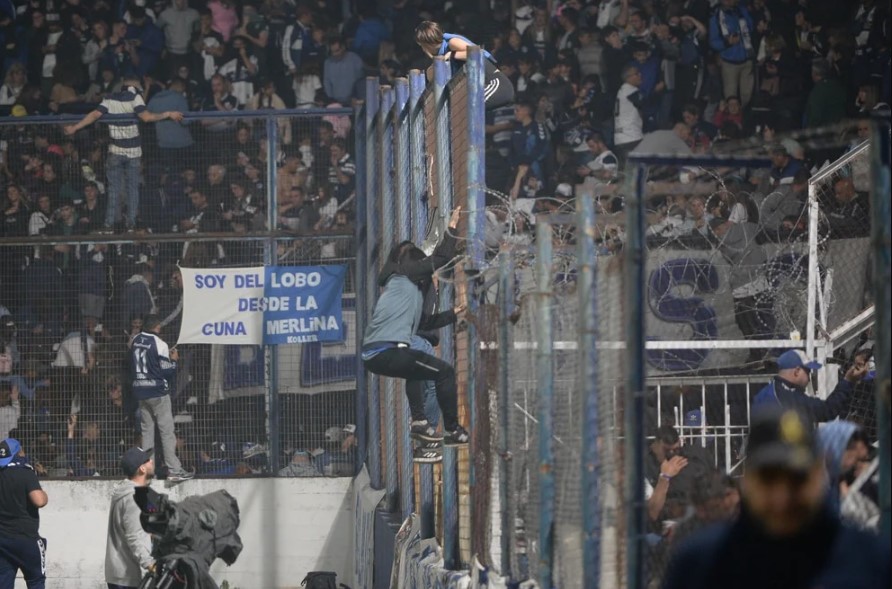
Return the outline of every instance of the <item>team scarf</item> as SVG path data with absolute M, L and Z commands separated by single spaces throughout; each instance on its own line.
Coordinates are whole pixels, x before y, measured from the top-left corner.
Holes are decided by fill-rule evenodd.
M 739 34 L 746 50 L 748 59 L 753 56 L 753 48 L 750 30 L 747 22 L 742 12 L 736 11 L 738 18 Z M 728 11 L 719 10 L 718 19 L 721 32 L 724 38 L 728 37 L 734 32 L 729 30 L 728 21 L 733 15 Z

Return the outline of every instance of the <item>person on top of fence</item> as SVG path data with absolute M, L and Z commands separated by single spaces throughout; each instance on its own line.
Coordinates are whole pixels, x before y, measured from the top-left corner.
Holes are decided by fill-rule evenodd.
M 444 445 L 460 445 L 469 443 L 469 433 L 458 423 L 455 369 L 439 358 L 410 347 L 413 338 L 420 329 L 433 329 L 454 320 L 454 310 L 428 317 L 423 316 L 424 295 L 436 270 L 444 266 L 453 258 L 456 244 L 452 231 L 457 228 L 461 208 L 457 207 L 453 212 L 446 232 L 431 256 L 425 256 L 423 251 L 411 242 L 404 241 L 393 249 L 379 276 L 379 282 L 383 287 L 364 335 L 362 347 L 362 359 L 367 370 L 373 374 L 406 380 L 406 392 L 412 417 L 410 436 L 429 443 L 443 440 Z M 443 418 L 445 434 L 441 437 L 427 419 L 424 408 L 424 381 L 435 380 L 438 401 Z
M 118 221 L 122 206 L 122 201 L 126 199 L 126 212 L 124 220 L 127 229 L 135 228 L 139 204 L 139 186 L 142 154 L 141 143 L 137 122 L 127 123 L 118 122 L 108 125 L 111 141 L 106 165 L 108 177 L 108 197 L 104 230 L 111 230 Z M 123 90 L 108 96 L 93 110 L 82 118 L 77 124 L 64 126 L 64 134 L 71 135 L 82 129 L 91 125 L 107 114 L 118 115 L 129 115 L 136 114 L 139 120 L 146 123 L 166 120 L 183 121 L 183 113 L 175 111 L 156 113 L 148 111 L 142 95 L 141 81 L 138 77 L 126 76 L 123 80 Z
M 415 30 L 416 41 L 428 57 L 443 56 L 452 63 L 453 72 L 460 68 L 467 59 L 468 47 L 477 45 L 461 35 L 444 32 L 438 23 L 430 21 L 423 21 Z M 514 98 L 514 88 L 510 79 L 498 69 L 495 59 L 489 52 L 481 48 L 484 58 L 484 99 L 487 110 L 491 110 L 511 103 Z
M 753 399 L 753 407 L 775 404 L 786 409 L 796 409 L 803 412 L 814 422 L 826 422 L 837 418 L 848 406 L 849 398 L 855 384 L 867 374 L 869 368 L 866 362 L 856 362 L 846 372 L 844 377 L 826 399 L 807 396 L 806 391 L 812 371 L 823 367 L 820 363 L 808 359 L 801 350 L 788 350 L 779 356 L 777 361 L 778 373 Z

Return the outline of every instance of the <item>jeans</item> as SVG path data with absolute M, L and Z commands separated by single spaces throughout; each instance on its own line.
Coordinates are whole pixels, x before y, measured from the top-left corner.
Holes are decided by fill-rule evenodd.
M 162 396 L 139 400 L 142 435 L 142 448 L 147 451 L 154 449 L 154 436 L 156 423 L 160 436 L 164 461 L 168 468 L 169 474 L 178 475 L 185 473 L 176 453 L 176 438 L 170 396 L 166 394 Z
M 435 382 L 432 380 L 423 381 L 424 411 L 428 422 L 435 427 L 439 424 L 440 414 L 437 399 Z M 434 356 L 434 349 L 432 345 L 426 338 L 416 335 L 411 338 L 410 349 L 416 350 Z
M 110 153 L 107 160 L 108 198 L 105 225 L 112 228 L 121 216 L 122 199 L 126 198 L 126 216 L 125 221 L 128 227 L 134 227 L 137 216 L 140 198 L 139 191 L 140 186 L 141 158 L 129 158 L 117 154 Z
M 390 348 L 364 361 L 365 368 L 374 374 L 395 378 L 406 379 L 406 392 L 413 421 L 421 421 L 426 419 L 424 404 L 424 381 L 435 380 L 437 399 L 443 416 L 444 426 L 447 431 L 452 431 L 458 426 L 457 411 L 457 388 L 454 368 L 439 358 L 411 348 Z

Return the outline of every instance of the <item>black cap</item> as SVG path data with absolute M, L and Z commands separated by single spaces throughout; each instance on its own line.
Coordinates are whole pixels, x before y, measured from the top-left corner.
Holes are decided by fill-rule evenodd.
M 123 455 L 120 463 L 123 473 L 129 478 L 135 476 L 141 466 L 147 462 L 152 456 L 152 449 L 144 450 L 138 447 L 134 447 L 127 450 Z
M 819 461 L 819 455 L 817 451 L 813 425 L 800 413 L 791 409 L 784 409 L 778 406 L 772 406 L 767 408 L 758 408 L 753 411 L 747 445 L 746 467 L 755 469 L 772 467 L 799 473 L 806 473 Z

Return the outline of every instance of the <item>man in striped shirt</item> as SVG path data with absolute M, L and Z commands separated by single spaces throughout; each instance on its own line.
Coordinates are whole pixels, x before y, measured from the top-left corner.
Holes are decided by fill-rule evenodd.
M 131 229 L 135 226 L 139 203 L 139 180 L 142 150 L 137 121 L 109 123 L 110 144 L 107 164 L 108 186 L 108 201 L 104 226 L 106 230 L 111 230 L 121 217 L 122 200 L 126 197 L 126 209 L 123 220 L 127 228 Z M 92 111 L 76 124 L 64 127 L 65 135 L 71 135 L 97 121 L 105 114 L 118 115 L 136 115 L 142 122 L 156 122 L 164 120 L 182 121 L 184 114 L 174 111 L 152 113 L 147 110 L 141 93 L 142 89 L 139 79 L 134 77 L 125 77 L 122 90 L 108 96 Z

